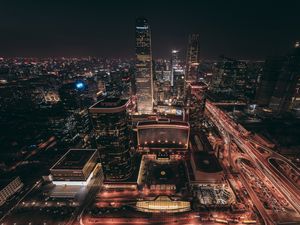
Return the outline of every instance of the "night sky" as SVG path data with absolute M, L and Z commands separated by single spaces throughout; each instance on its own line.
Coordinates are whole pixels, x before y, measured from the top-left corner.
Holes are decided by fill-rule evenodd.
M 85 1 L 48 0 L 28 1 L 0 0 L 0 56 L 89 56 L 118 57 L 134 57 L 134 21 L 136 17 L 141 16 L 148 18 L 152 31 L 153 58 L 168 57 L 172 47 L 184 52 L 187 44 L 187 35 L 192 32 L 200 33 L 201 49 L 201 58 L 205 59 L 216 58 L 221 54 L 242 59 L 263 59 L 269 55 L 279 55 L 286 54 L 296 40 L 300 40 L 300 1 L 266 1 L 246 0 L 232 1 L 228 0 L 218 1 L 192 1 L 184 0 L 180 1 L 132 0 L 115 1 L 111 0 Z

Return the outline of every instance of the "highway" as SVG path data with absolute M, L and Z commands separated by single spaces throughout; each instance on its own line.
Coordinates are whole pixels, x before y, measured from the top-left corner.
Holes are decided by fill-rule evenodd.
M 11 208 L 0 218 L 0 222 L 1 222 L 16 208 L 20 203 L 21 202 L 23 201 L 30 192 L 41 184 L 41 180 L 39 180 L 27 191 L 26 191 L 24 195 L 14 204 L 12 208 Z
M 208 101 L 206 103 L 206 108 L 207 114 L 209 118 L 219 129 L 223 133 L 227 133 L 223 136 L 229 136 L 232 141 L 250 158 L 253 165 L 271 181 L 273 186 L 284 196 L 291 206 L 295 209 L 299 217 L 300 211 L 300 194 L 299 190 L 287 176 L 283 174 L 271 165 L 268 159 L 271 156 L 278 158 L 289 164 L 293 168 L 297 171 L 299 170 L 282 156 L 273 152 L 272 150 L 265 147 L 263 149 L 270 154 L 265 154 L 260 151 L 257 144 L 252 144 L 256 141 L 252 139 L 250 132 L 234 121 L 227 114 L 212 103 Z M 264 219 L 266 223 L 270 224 L 274 224 L 270 218 L 266 216 L 266 212 L 261 212 L 262 210 L 258 205 L 258 208 Z

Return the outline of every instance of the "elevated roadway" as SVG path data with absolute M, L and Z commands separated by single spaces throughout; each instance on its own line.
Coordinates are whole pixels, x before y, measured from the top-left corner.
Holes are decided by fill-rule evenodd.
M 299 169 L 289 161 L 285 158 L 259 143 L 255 140 L 253 140 L 251 132 L 247 131 L 244 127 L 237 123 L 223 111 L 215 105 L 208 100 L 206 103 L 206 114 L 211 121 L 215 124 L 223 135 L 221 135 L 229 138 L 224 142 L 232 141 L 244 152 L 251 161 L 256 168 L 261 172 L 271 181 L 273 186 L 282 193 L 282 194 L 300 216 L 300 192 L 296 185 L 294 185 L 292 180 L 272 166 L 268 159 L 271 157 L 280 159 L 287 163 L 299 174 Z M 266 224 L 274 224 L 272 220 L 264 215 L 266 213 L 261 213 L 264 218 Z M 230 158 L 230 164 L 232 165 L 233 161 Z M 229 157 L 231 158 L 230 153 L 229 151 Z

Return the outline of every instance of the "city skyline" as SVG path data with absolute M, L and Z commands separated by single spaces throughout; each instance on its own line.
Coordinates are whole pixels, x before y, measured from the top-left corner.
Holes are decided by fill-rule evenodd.
M 240 3 L 236 1 L 224 2 L 192 1 L 184 2 L 133 1 L 129 2 L 63 1 L 42 2 L 35 0 L 28 0 L 25 4 L 17 1 L 0 4 L 0 27 L 3 31 L 0 39 L 0 72 L 0 166 L 0 224 L 86 225 L 132 224 L 166 225 L 254 224 L 261 225 L 300 224 L 300 41 L 298 5 L 288 1 L 280 3 L 251 1 Z M 22 58 L 22 52 L 31 56 Z
M 288 1 L 277 3 L 270 1 L 260 2 L 256 1 L 246 4 L 239 3 L 238 1 L 210 3 L 206 1 L 201 2 L 191 1 L 183 7 L 178 1 L 171 4 L 166 2 L 162 3 L 154 2 L 148 5 L 143 2 L 134 1 L 130 3 L 122 2 L 101 3 L 94 1 L 84 4 L 78 1 L 66 2 L 53 1 L 41 3 L 37 1 L 24 2 L 18 1 L 14 2 L 2 2 L 0 19 L 6 22 L 0 25 L 1 33 L 0 42 L 1 56 L 5 57 L 22 56 L 44 57 L 53 56 L 80 57 L 85 56 L 134 58 L 134 22 L 137 17 L 144 16 L 149 19 L 152 29 L 153 58 L 164 58 L 169 57 L 169 52 L 173 49 L 178 49 L 185 56 L 188 34 L 193 33 L 200 33 L 200 53 L 201 59 L 216 59 L 222 54 L 232 57 L 243 59 L 262 59 L 270 55 L 282 55 L 292 48 L 292 44 L 299 39 L 300 33 L 297 28 L 300 24 L 300 17 L 297 12 L 299 3 L 295 1 Z

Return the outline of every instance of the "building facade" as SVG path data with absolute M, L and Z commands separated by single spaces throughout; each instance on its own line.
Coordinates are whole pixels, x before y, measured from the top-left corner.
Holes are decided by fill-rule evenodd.
M 196 81 L 197 77 L 198 68 L 200 61 L 200 53 L 199 46 L 200 48 L 199 41 L 199 34 L 190 34 L 188 40 L 187 56 L 186 65 L 186 80 L 189 81 Z
M 190 129 L 189 123 L 180 121 L 172 121 L 168 119 L 162 119 L 158 120 L 140 121 L 137 126 L 138 149 L 146 151 L 154 149 L 154 152 L 158 152 L 162 149 L 166 150 L 170 150 L 172 152 L 181 151 L 185 152 L 188 148 Z
M 152 61 L 151 38 L 151 33 L 149 25 L 147 19 L 143 18 L 137 18 L 136 21 L 136 25 L 135 29 L 136 33 L 136 72 L 135 81 L 137 100 L 137 109 L 140 114 L 151 114 L 153 110 L 153 82 Z
M 8 199 L 17 192 L 25 185 L 21 182 L 20 177 L 16 177 L 16 178 L 10 180 L 0 181 L 0 206 L 4 204 L 6 201 Z
M 204 117 L 205 104 L 206 100 L 206 94 L 208 86 L 205 83 L 201 82 L 192 82 L 187 85 L 187 106 L 185 116 L 185 121 L 189 121 L 191 125 L 191 128 L 200 128 Z
M 95 136 L 95 141 L 100 154 L 101 161 L 106 180 L 123 180 L 128 178 L 132 172 L 132 161 L 130 149 L 130 138 L 129 115 L 126 108 L 130 105 L 130 100 L 123 100 L 116 98 L 107 98 L 95 104 L 89 108 L 89 111 L 92 123 L 94 136 Z
M 179 56 L 179 51 L 177 50 L 172 50 L 171 59 L 171 80 L 170 78 L 171 82 L 171 86 L 174 86 L 174 74 L 177 69 L 178 69 L 179 65 L 179 59 L 178 54 Z
M 292 53 L 287 56 L 285 61 L 282 67 L 270 101 L 269 107 L 275 112 L 281 113 L 287 111 L 295 111 L 300 112 L 300 90 L 299 92 L 300 86 L 300 47 L 297 41 L 294 48 Z
M 262 75 L 259 81 L 259 83 L 256 94 L 256 103 L 260 106 L 268 106 L 270 102 L 270 100 L 273 94 L 274 89 L 280 73 L 285 57 L 273 57 L 268 59 L 267 59 L 264 64 L 263 71 Z
M 70 149 L 54 164 L 50 170 L 51 176 L 52 176 L 53 184 L 58 185 L 76 185 L 83 186 L 88 185 L 93 176 L 99 171 L 99 166 L 101 167 L 101 165 L 97 166 L 99 157 L 97 149 Z

